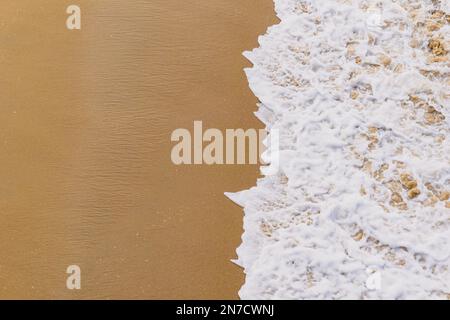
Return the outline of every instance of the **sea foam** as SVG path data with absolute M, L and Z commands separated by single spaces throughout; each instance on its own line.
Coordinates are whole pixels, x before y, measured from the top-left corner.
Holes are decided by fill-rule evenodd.
M 262 177 L 252 189 L 227 195 L 244 208 L 244 231 L 236 262 L 244 268 L 247 280 L 238 294 L 244 299 L 450 299 L 450 184 L 449 43 L 449 1 L 367 0 L 275 0 L 276 12 L 281 21 L 259 38 L 260 47 L 244 54 L 254 65 L 246 71 L 251 89 L 261 102 L 256 115 L 264 122 L 268 131 L 279 129 L 280 167 L 278 174 Z M 367 287 L 367 281 L 373 272 L 379 272 L 381 282 L 378 288 Z

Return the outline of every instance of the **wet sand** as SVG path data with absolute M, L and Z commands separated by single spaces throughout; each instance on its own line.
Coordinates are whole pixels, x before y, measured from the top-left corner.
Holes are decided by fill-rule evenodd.
M 236 298 L 244 276 L 241 269 L 231 263 L 242 234 L 242 210 L 224 197 L 223 192 L 240 190 L 254 185 L 258 172 L 258 166 L 174 166 L 170 159 L 170 133 L 177 128 L 192 128 L 193 120 L 203 120 L 204 126 L 219 128 L 261 128 L 251 112 L 256 111 L 256 99 L 249 90 L 242 68 L 248 64 L 241 52 L 257 46 L 257 36 L 275 21 L 272 0 L 231 1 L 227 0 L 142 0 L 126 1 L 120 0 L 76 1 L 82 11 L 82 31 L 68 31 L 65 26 L 67 4 L 57 0 L 46 1 L 44 5 L 33 0 L 0 3 L 0 64 L 3 72 L 0 81 L 0 275 L 0 298 L 184 298 L 197 299 Z M 82 290 L 66 289 L 66 267 L 77 263 L 82 269 Z

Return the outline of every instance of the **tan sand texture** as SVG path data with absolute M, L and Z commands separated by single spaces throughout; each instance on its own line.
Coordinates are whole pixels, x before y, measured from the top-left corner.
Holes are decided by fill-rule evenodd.
M 105 0 L 68 2 L 57 0 L 19 0 L 0 2 L 0 62 L 2 73 L 0 83 L 0 298 L 157 298 L 235 298 L 243 280 L 243 271 L 231 263 L 242 234 L 242 210 L 222 195 L 226 191 L 236 191 L 252 186 L 258 174 L 258 166 L 174 166 L 170 159 L 170 133 L 177 128 L 192 128 L 193 120 L 202 120 L 205 126 L 219 128 L 260 128 L 261 124 L 253 116 L 256 100 L 249 89 L 242 68 L 249 65 L 240 52 L 257 46 L 257 36 L 275 21 L 272 0 L 231 1 L 227 0 Z M 82 13 L 82 29 L 70 31 L 66 28 L 66 7 L 71 4 L 80 5 Z M 72 264 L 80 265 L 82 271 L 81 290 L 67 290 L 65 269 Z

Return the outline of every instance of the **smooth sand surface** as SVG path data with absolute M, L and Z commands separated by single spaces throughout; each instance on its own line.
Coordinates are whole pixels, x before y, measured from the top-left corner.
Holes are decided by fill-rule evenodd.
M 254 185 L 258 174 L 258 166 L 174 166 L 170 159 L 170 133 L 177 128 L 192 128 L 193 120 L 203 120 L 204 126 L 220 128 L 260 128 L 261 124 L 253 117 L 257 101 L 249 89 L 242 68 L 249 65 L 240 52 L 257 47 L 257 37 L 276 21 L 271 0 L 146 0 L 78 0 L 82 13 L 82 31 L 68 31 L 65 26 L 67 2 L 56 0 L 20 0 L 0 2 L 0 62 L 2 73 L 0 81 L 0 298 L 236 298 L 244 277 L 242 270 L 231 263 L 242 234 L 242 210 L 224 197 L 223 192 L 240 190 Z M 76 263 L 82 268 L 82 289 L 74 292 L 66 288 L 66 267 Z

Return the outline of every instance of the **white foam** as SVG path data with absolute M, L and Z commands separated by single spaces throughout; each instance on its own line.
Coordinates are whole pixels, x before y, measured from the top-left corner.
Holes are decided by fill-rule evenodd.
M 427 298 L 446 299 L 450 293 L 450 210 L 442 199 L 445 190 L 450 191 L 449 94 L 449 62 L 427 63 L 433 55 L 427 47 L 430 37 L 448 40 L 449 24 L 443 24 L 440 29 L 428 33 L 426 23 L 432 11 L 439 8 L 439 1 L 349 0 L 275 0 L 276 12 L 282 22 L 269 28 L 266 35 L 259 38 L 260 47 L 244 55 L 255 65 L 246 71 L 251 89 L 261 102 L 257 115 L 270 130 L 280 129 L 280 174 L 259 179 L 255 188 L 228 196 L 244 208 L 244 233 L 236 262 L 245 269 L 246 281 L 239 293 L 242 299 L 406 299 Z M 408 173 L 417 182 L 420 195 L 410 199 L 407 190 L 398 183 L 401 173 Z M 372 290 L 366 287 L 369 268 L 378 269 L 381 275 L 381 289 Z M 383 53 L 392 60 L 385 66 L 379 62 Z M 437 123 L 426 122 L 427 116 L 441 116 Z M 394 192 L 401 196 L 402 202 L 392 202 Z M 448 1 L 444 1 L 440 10 L 448 10 Z M 410 46 L 413 37 L 418 42 L 416 49 Z

